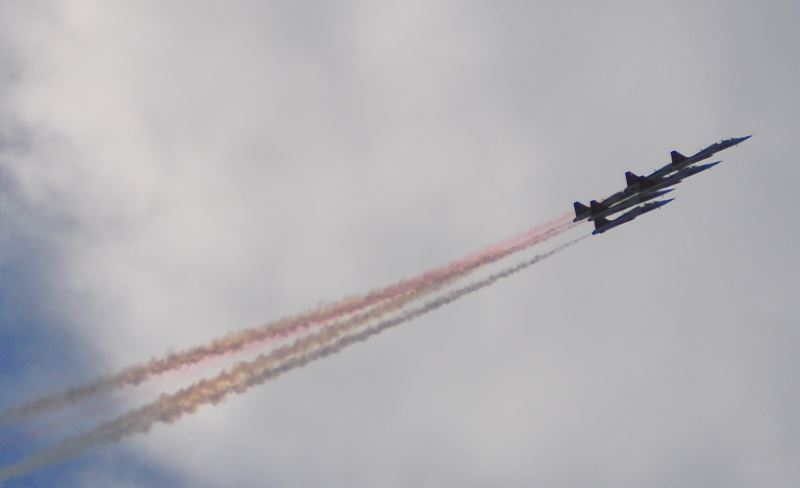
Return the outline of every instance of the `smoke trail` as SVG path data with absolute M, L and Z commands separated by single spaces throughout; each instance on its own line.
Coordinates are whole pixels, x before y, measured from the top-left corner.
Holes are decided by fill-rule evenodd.
M 0 426 L 8 425 L 19 419 L 72 404 L 107 391 L 128 386 L 135 386 L 154 376 L 188 365 L 198 363 L 212 357 L 241 350 L 246 344 L 286 337 L 311 326 L 333 320 L 437 281 L 449 280 L 496 261 L 564 232 L 576 224 L 571 223 L 571 214 L 567 214 L 545 224 L 535 227 L 520 235 L 444 266 L 358 297 L 348 297 L 330 305 L 299 315 L 283 318 L 256 328 L 236 332 L 207 344 L 159 358 L 155 358 L 144 364 L 129 367 L 113 375 L 102 377 L 90 383 L 70 388 L 64 391 L 37 399 L 0 413 Z
M 582 236 L 544 253 L 432 300 L 415 309 L 408 310 L 395 317 L 384 320 L 359 332 L 351 333 L 353 327 L 345 322 L 327 327 L 310 336 L 299 338 L 293 345 L 280 348 L 247 362 L 243 362 L 211 379 L 202 380 L 173 394 L 162 395 L 155 401 L 103 424 L 86 433 L 67 438 L 52 448 L 39 451 L 0 471 L 0 482 L 25 475 L 45 466 L 61 462 L 97 445 L 118 441 L 137 432 L 146 433 L 157 423 L 170 423 L 196 411 L 201 405 L 221 403 L 230 395 L 243 393 L 253 386 L 259 385 L 284 373 L 337 353 L 349 346 L 366 340 L 386 330 L 428 313 L 523 270 L 575 244 L 588 236 Z

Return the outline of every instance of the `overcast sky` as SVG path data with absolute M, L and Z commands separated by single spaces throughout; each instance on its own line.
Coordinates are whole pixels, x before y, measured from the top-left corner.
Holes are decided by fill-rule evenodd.
M 600 237 L 592 237 L 518 276 L 379 337 L 183 420 L 12 482 L 8 486 L 383 486 L 796 486 L 800 478 L 800 334 L 797 196 L 800 113 L 800 3 L 795 1 L 517 2 L 0 1 L 0 407 L 243 328 L 422 272 L 570 211 L 573 200 L 603 196 L 622 188 L 625 170 L 646 173 L 665 163 L 672 148 L 689 154 L 721 138 L 755 134 L 750 141 L 719 154 L 726 162 L 680 186 L 671 205 Z M 0 463 L 9 463 L 59 437 L 32 440 L 9 428 L 0 432 Z M 569 235 L 590 233 L 588 224 Z

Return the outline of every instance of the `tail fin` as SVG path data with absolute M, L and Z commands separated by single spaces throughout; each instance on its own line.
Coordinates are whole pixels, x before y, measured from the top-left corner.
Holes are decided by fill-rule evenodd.
M 594 220 L 595 232 L 599 232 L 603 228 L 609 224 L 609 221 L 605 218 L 601 217 Z
M 628 187 L 633 186 L 639 184 L 640 180 L 640 177 L 634 173 L 629 171 L 628 170 L 625 174 L 626 179 L 626 183 Z
M 680 153 L 680 152 L 674 150 L 672 151 L 671 152 L 671 160 L 672 164 L 678 164 L 683 162 L 687 160 L 688 158 Z
M 581 219 L 585 216 L 590 212 L 590 208 L 578 201 L 575 201 L 573 205 L 575 213 L 575 220 Z
M 606 207 L 595 200 L 591 200 L 590 205 L 590 210 L 592 214 L 596 214 L 601 212 L 606 209 Z

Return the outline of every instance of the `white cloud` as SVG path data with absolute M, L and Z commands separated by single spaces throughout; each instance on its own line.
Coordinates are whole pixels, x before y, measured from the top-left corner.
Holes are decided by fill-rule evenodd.
M 53 246 L 57 265 L 47 274 L 73 335 L 103 359 L 97 374 L 209 338 L 417 272 L 568 210 L 571 200 L 612 191 L 626 168 L 643 172 L 663 160 L 672 143 L 687 151 L 754 126 L 782 135 L 797 129 L 790 101 L 757 89 L 763 76 L 784 89 L 798 72 L 786 62 L 791 35 L 762 20 L 798 14 L 790 6 L 762 12 L 747 6 L 679 7 L 508 5 L 489 8 L 450 3 L 393 6 L 255 2 L 116 3 L 88 1 L 8 5 L 16 27 L 7 26 L 15 74 L 6 99 L 11 121 L 27 130 L 25 151 L 4 157 L 3 171 L 15 181 L 16 201 Z M 792 252 L 798 233 L 776 226 L 787 214 L 772 204 L 795 192 L 763 177 L 777 164 L 784 179 L 798 175 L 775 135 L 760 134 L 747 145 L 724 154 L 729 161 L 678 191 L 682 200 L 625 230 L 592 240 L 514 280 L 355 349 L 125 445 L 147 462 L 177 473 L 191 485 L 384 486 L 472 484 L 641 485 L 643 481 L 745 485 L 768 478 L 777 487 L 796 477 L 796 443 L 780 435 L 793 421 L 796 395 L 789 395 L 791 363 L 782 355 L 799 337 L 784 326 L 798 316 L 788 305 L 797 270 Z M 738 53 L 774 49 L 761 74 L 747 70 Z M 754 374 L 783 378 L 763 387 Z M 735 33 L 748 26 L 761 33 L 743 39 Z M 757 231 L 743 239 L 743 219 Z M 87 479 L 109 479 L 114 474 L 92 472 Z M 773 112 L 746 100 L 757 95 Z M 774 306 L 782 312 L 758 324 Z

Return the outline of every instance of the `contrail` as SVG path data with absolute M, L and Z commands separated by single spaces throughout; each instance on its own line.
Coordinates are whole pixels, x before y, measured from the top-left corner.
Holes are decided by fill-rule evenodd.
M 241 363 L 211 379 L 202 380 L 175 393 L 162 395 L 155 401 L 103 424 L 83 434 L 66 438 L 54 447 L 37 452 L 0 471 L 0 482 L 23 476 L 45 466 L 61 462 L 100 444 L 118 441 L 135 433 L 146 433 L 157 423 L 171 423 L 207 404 L 217 404 L 225 400 L 229 395 L 245 393 L 252 386 L 259 385 L 284 373 L 337 353 L 349 346 L 366 340 L 386 330 L 428 313 L 523 270 L 575 244 L 588 236 L 584 236 L 561 245 L 556 248 L 432 300 L 417 308 L 405 311 L 395 317 L 386 319 L 359 332 L 352 331 L 354 326 L 346 321 L 326 327 L 315 334 L 297 339 L 294 344 L 282 347 L 249 361 Z
M 238 351 L 248 344 L 287 337 L 309 327 L 342 317 L 435 282 L 449 280 L 506 257 L 514 253 L 562 233 L 575 225 L 571 221 L 571 214 L 567 214 L 529 230 L 522 234 L 484 249 L 479 252 L 441 267 L 360 296 L 348 297 L 332 304 L 299 315 L 286 317 L 255 328 L 235 332 L 210 343 L 151 360 L 146 363 L 129 367 L 109 376 L 28 402 L 0 413 L 0 426 L 9 425 L 19 419 L 76 403 L 92 396 L 123 387 L 137 385 L 157 375 L 189 365 L 199 363 L 209 358 Z

